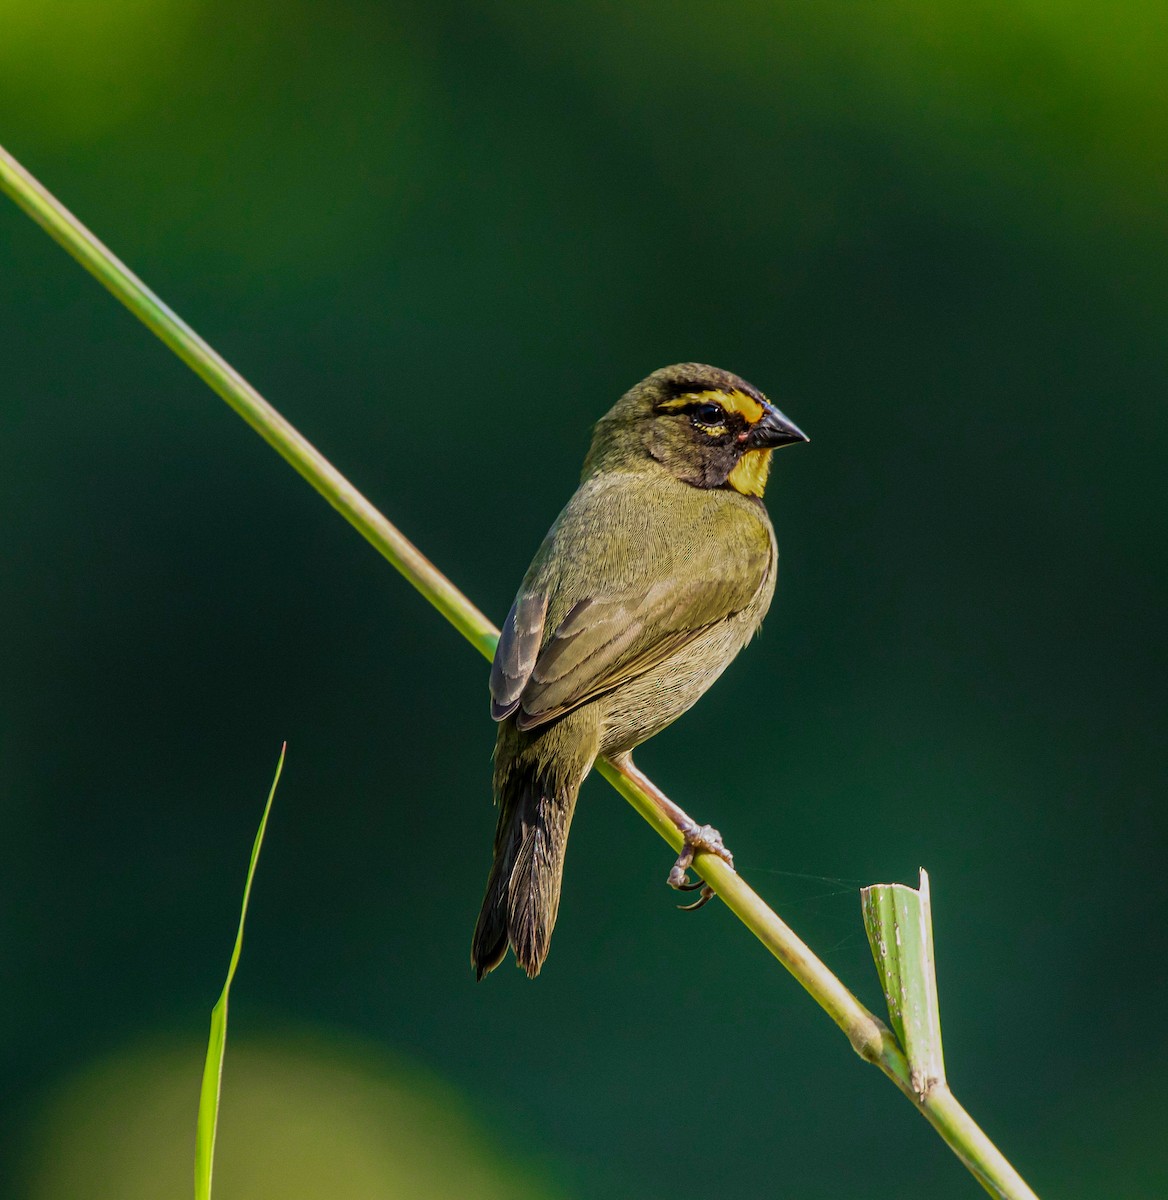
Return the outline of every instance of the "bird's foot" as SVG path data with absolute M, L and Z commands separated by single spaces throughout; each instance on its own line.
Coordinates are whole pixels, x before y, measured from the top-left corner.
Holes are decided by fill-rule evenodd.
M 698 853 L 714 854 L 733 868 L 733 856 L 725 846 L 718 831 L 709 825 L 701 826 L 692 825 L 683 832 L 684 842 L 682 850 L 668 876 L 668 884 L 678 891 L 701 891 L 698 900 L 691 904 L 678 906 L 684 911 L 695 911 L 705 905 L 716 893 L 702 878 L 690 883 L 687 873 Z

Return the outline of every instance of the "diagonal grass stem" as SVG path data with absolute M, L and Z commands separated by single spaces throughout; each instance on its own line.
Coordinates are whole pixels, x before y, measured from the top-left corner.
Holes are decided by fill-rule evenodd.
M 0 188 L 185 362 L 336 509 L 485 657 L 492 657 L 498 629 L 443 574 L 233 368 L 167 306 L 16 160 L 0 147 Z M 699 854 L 694 866 L 728 907 L 801 984 L 845 1034 L 859 1056 L 877 1066 L 921 1112 L 990 1194 L 1008 1200 L 1036 1200 L 1034 1193 L 945 1087 L 921 1097 L 913 1088 L 905 1055 L 894 1035 L 841 982 L 732 868 L 713 855 Z M 687 816 L 631 764 L 600 763 L 598 770 L 675 850 L 681 847 L 682 835 L 677 822 Z

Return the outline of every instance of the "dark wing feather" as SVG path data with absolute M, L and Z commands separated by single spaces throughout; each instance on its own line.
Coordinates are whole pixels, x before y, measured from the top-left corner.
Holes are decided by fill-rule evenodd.
M 521 591 L 508 614 L 503 626 L 493 662 L 490 681 L 492 719 L 502 721 L 519 707 L 521 695 L 535 665 L 542 637 L 548 601 L 547 593 Z

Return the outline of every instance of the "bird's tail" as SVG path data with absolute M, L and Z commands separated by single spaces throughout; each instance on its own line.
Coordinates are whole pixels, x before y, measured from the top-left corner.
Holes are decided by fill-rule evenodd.
M 499 814 L 494 847 L 494 859 L 472 943 L 472 966 L 480 980 L 503 960 L 510 944 L 518 964 L 534 979 L 547 956 L 559 906 L 566 842 L 581 781 L 557 779 L 557 772 L 520 760 L 507 774 L 498 790 Z

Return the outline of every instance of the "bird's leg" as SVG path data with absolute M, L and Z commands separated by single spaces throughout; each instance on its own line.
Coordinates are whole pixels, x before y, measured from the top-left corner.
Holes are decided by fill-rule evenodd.
M 667 884 L 677 890 L 686 891 L 700 890 L 701 894 L 695 904 L 680 906 L 684 911 L 692 911 L 702 907 L 715 895 L 714 890 L 702 879 L 690 883 L 687 873 L 698 853 L 714 854 L 733 868 L 733 856 L 725 846 L 718 831 L 707 824 L 700 826 L 672 801 L 634 765 L 630 753 L 612 758 L 613 765 L 623 774 L 649 795 L 665 815 L 671 819 L 683 836 L 683 848 L 668 876 Z

